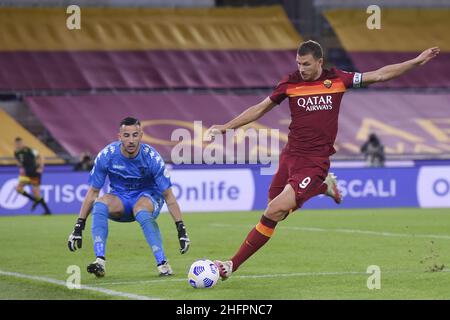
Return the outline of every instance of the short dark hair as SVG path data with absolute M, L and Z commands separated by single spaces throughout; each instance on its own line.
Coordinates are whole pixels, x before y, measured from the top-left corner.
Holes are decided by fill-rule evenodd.
M 141 125 L 139 120 L 135 118 L 131 117 L 125 117 L 120 123 L 120 128 L 123 125 L 127 126 L 134 125 Z
M 310 54 L 317 60 L 321 58 L 323 58 L 323 51 L 321 45 L 317 42 L 312 40 L 308 40 L 300 44 L 299 49 L 298 47 L 297 54 L 300 56 L 304 56 Z

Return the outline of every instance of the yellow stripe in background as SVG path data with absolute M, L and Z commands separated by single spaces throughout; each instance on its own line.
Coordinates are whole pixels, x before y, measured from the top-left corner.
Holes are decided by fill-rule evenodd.
M 81 30 L 69 30 L 66 26 L 66 19 L 70 16 L 66 12 L 66 8 L 0 8 L 0 51 L 11 51 L 24 50 L 28 51 L 77 50 L 153 50 L 161 49 L 190 50 L 228 50 L 232 49 L 275 50 L 296 49 L 302 40 L 291 23 L 281 6 L 267 6 L 254 8 L 166 8 L 162 9 L 148 8 L 81 8 Z
M 0 136 L 2 137 L 0 140 L 0 165 L 15 164 L 14 155 L 14 139 L 18 136 L 22 138 L 25 145 L 33 149 L 36 149 L 43 158 L 45 163 L 58 164 L 64 163 L 64 161 L 58 157 L 54 152 L 42 143 L 34 136 L 17 122 L 8 114 L 4 110 L 0 109 Z
M 438 46 L 444 51 L 450 51 L 450 9 L 381 9 L 381 29 L 375 29 L 371 30 L 367 28 L 367 20 L 371 14 L 366 13 L 365 7 L 360 9 L 344 9 L 328 10 L 323 13 L 334 29 L 345 49 L 349 51 L 360 51 L 365 52 L 369 51 L 396 52 L 421 51 L 430 47 Z

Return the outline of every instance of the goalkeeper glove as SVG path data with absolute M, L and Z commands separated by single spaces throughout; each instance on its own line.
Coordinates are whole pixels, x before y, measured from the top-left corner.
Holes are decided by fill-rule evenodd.
M 70 251 L 75 251 L 77 248 L 80 249 L 82 248 L 82 231 L 84 230 L 85 226 L 86 219 L 78 218 L 73 231 L 69 236 L 68 241 L 68 246 Z
M 183 254 L 187 252 L 189 248 L 190 244 L 190 240 L 186 232 L 186 229 L 183 222 L 181 221 L 175 222 L 178 233 L 178 237 L 180 245 L 180 253 Z

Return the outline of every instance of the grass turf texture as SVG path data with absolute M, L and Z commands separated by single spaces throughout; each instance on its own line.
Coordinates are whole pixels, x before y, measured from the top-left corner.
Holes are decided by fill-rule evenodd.
M 447 209 L 361 209 L 325 211 L 315 210 L 300 210 L 278 225 L 272 239 L 230 278 L 211 289 L 193 289 L 188 285 L 186 275 L 191 263 L 199 258 L 226 259 L 233 255 L 251 228 L 258 222 L 261 212 L 185 213 L 184 220 L 193 245 L 186 255 L 179 255 L 175 225 L 168 214 L 162 214 L 158 219 L 163 236 L 166 253 L 176 275 L 166 278 L 158 277 L 152 254 L 137 223 L 118 223 L 110 221 L 107 248 L 107 266 L 105 278 L 97 279 L 86 271 L 86 266 L 94 260 L 89 218 L 84 234 L 83 248 L 73 253 L 67 249 L 67 238 L 76 220 L 76 215 L 0 217 L 0 270 L 55 279 L 65 282 L 69 275 L 65 272 L 69 265 L 80 265 L 82 285 L 162 299 L 369 299 L 450 299 L 449 269 L 450 259 L 450 215 Z M 70 290 L 63 286 L 32 280 L 0 275 L 0 299 L 119 299 L 123 298 L 86 290 Z M 368 290 L 366 269 L 371 264 L 381 268 L 381 289 Z

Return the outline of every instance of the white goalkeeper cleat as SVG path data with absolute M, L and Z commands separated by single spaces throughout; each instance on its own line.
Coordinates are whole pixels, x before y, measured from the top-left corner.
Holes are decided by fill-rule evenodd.
M 231 260 L 222 262 L 223 261 L 215 260 L 214 263 L 217 267 L 219 271 L 219 274 L 222 280 L 223 281 L 227 280 L 231 275 L 233 271 L 233 263 Z
M 340 204 L 342 200 L 342 196 L 337 186 L 337 178 L 333 173 L 329 173 L 326 178 L 324 182 L 327 186 L 327 191 L 324 193 L 328 196 L 334 199 L 334 201 L 338 204 Z
M 166 261 L 161 264 L 157 266 L 158 272 L 159 272 L 159 276 L 168 276 L 173 275 L 173 271 L 171 267 L 167 261 Z
M 96 258 L 96 260 L 92 263 L 87 266 L 87 271 L 88 273 L 92 273 L 98 278 L 104 277 L 105 273 L 105 271 L 106 261 L 100 258 Z

